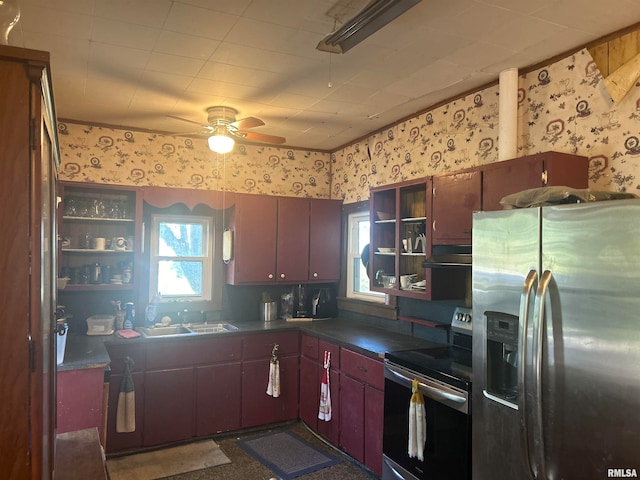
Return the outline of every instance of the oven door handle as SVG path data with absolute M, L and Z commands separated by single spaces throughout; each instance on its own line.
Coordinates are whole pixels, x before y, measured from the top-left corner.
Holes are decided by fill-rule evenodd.
M 418 381 L 420 387 L 423 388 L 435 396 L 457 403 L 463 404 L 468 400 L 463 396 L 454 394 L 426 384 L 420 381 Z M 391 373 L 400 378 L 411 383 L 412 379 L 403 374 L 396 371 L 392 367 L 386 366 Z

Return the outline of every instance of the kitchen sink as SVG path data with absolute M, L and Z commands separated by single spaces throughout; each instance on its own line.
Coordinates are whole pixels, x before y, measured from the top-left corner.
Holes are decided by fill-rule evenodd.
M 190 334 L 195 333 L 186 327 L 181 325 L 172 325 L 168 326 L 147 327 L 139 329 L 144 336 L 150 337 L 154 337 L 173 336 Z
M 232 324 L 224 323 L 205 323 L 203 324 L 192 324 L 187 327 L 192 332 L 199 334 L 218 333 L 229 332 L 234 331 L 239 329 Z

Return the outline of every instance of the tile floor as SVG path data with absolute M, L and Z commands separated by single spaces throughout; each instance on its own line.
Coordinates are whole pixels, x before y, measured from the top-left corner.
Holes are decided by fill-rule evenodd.
M 162 480 L 264 480 L 277 479 L 273 472 L 242 450 L 236 443 L 239 438 L 245 438 L 265 433 L 261 431 L 231 436 L 221 436 L 214 439 L 232 463 L 193 472 L 168 477 Z M 336 465 L 299 477 L 302 480 L 374 480 L 378 477 L 353 462 L 346 456 L 321 441 L 300 422 L 296 422 L 287 426 L 290 430 L 318 448 L 339 457 L 342 461 Z

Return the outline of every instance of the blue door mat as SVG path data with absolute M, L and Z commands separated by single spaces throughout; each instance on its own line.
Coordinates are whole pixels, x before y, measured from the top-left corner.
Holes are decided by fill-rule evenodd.
M 246 440 L 241 440 L 237 442 L 240 447 L 274 472 L 283 480 L 289 480 L 340 463 L 337 458 L 314 447 L 298 436 L 288 431 L 277 431 Z

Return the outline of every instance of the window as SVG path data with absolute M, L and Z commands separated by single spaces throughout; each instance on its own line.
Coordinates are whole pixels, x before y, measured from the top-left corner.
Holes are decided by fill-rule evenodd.
M 383 293 L 378 292 L 374 292 L 369 289 L 369 279 L 365 268 L 361 259 L 361 254 L 364 248 L 369 244 L 370 238 L 370 221 L 368 212 L 351 213 L 348 217 L 348 230 L 347 281 L 347 297 L 370 301 L 383 302 L 385 297 Z
M 150 250 L 150 298 L 159 292 L 163 301 L 208 301 L 212 300 L 213 242 L 213 219 L 206 217 L 171 215 L 153 215 L 151 223 Z

